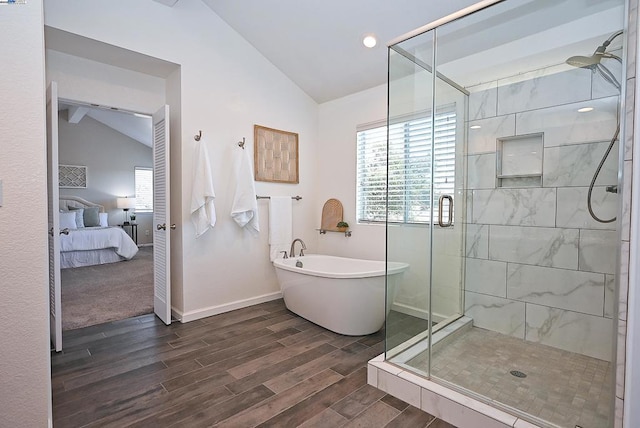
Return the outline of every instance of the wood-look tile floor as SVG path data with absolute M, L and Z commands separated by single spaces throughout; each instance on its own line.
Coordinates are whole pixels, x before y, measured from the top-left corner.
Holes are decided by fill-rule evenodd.
M 150 315 L 65 332 L 63 339 L 64 352 L 52 354 L 52 379 L 54 427 L 213 427 L 403 427 L 449 428 L 454 427 L 366 384 L 366 362 L 383 351 L 384 336 L 382 332 L 370 336 L 356 337 L 341 336 L 309 322 L 288 311 L 282 299 L 184 324 L 176 323 L 166 326 Z

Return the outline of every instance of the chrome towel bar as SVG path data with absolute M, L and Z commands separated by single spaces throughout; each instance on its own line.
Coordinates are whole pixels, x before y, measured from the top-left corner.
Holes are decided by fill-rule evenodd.
M 268 196 L 256 196 L 256 199 L 269 199 L 272 197 Z M 292 196 L 291 199 L 298 200 L 296 201 L 303 199 L 301 198 L 303 197 L 295 195 L 297 196 Z

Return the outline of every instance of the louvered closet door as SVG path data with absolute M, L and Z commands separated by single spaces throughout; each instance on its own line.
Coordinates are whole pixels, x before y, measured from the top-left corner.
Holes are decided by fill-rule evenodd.
M 170 257 L 170 237 L 172 228 L 176 228 L 170 224 L 170 204 L 169 179 L 170 175 L 169 152 L 170 147 L 169 140 L 169 106 L 165 106 L 153 115 L 153 126 L 154 192 L 153 235 L 154 255 L 154 313 L 166 324 L 171 324 Z
M 48 241 L 49 259 L 49 289 L 50 335 L 52 344 L 56 352 L 62 351 L 62 329 L 61 296 L 60 252 L 59 207 L 58 155 L 58 103 L 57 82 L 51 82 L 47 90 L 46 120 L 47 132 L 48 192 L 48 215 L 49 237 Z

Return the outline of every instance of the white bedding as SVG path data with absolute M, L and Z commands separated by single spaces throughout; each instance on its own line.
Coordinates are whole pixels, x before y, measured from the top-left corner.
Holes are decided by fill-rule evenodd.
M 104 249 L 100 250 L 72 251 L 60 252 L 60 262 L 62 270 L 63 269 L 99 265 L 125 261 L 126 259 L 115 253 L 113 249 Z
M 60 250 L 62 259 L 72 259 L 70 252 L 88 252 L 107 249 L 114 252 L 118 256 L 118 260 L 127 259 L 131 259 L 138 251 L 138 247 L 125 231 L 119 227 L 85 227 L 87 228 L 73 229 L 68 235 L 60 234 Z M 83 266 L 97 263 L 92 263 L 87 259 L 85 263 L 80 264 L 76 263 L 61 267 L 74 267 Z

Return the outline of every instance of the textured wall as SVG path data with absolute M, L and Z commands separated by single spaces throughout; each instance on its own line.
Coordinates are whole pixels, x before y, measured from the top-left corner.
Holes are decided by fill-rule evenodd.
M 0 427 L 46 427 L 50 406 L 50 388 L 47 283 L 48 261 L 47 253 L 46 174 L 43 25 L 41 1 L 33 1 L 23 5 L 3 6 L 0 15 L 0 58 L 11 58 L 0 62 L 0 91 L 2 98 L 0 105 L 0 179 L 3 183 L 3 203 L 0 211 L 0 313 L 2 357 L 0 361 Z

